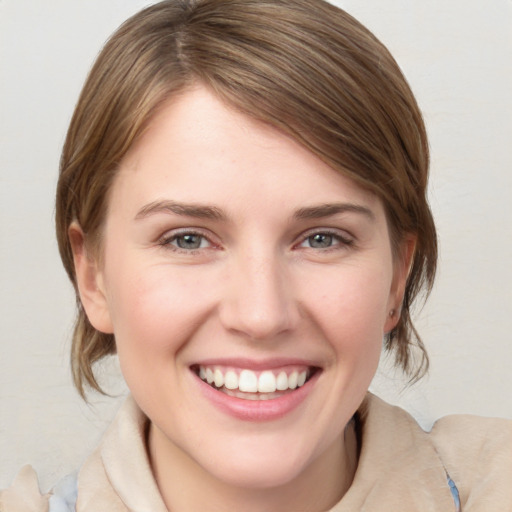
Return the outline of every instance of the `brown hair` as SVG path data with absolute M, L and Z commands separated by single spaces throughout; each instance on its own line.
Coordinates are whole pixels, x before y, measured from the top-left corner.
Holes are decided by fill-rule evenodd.
M 98 248 L 101 244 L 101 230 L 106 214 L 109 189 L 122 159 L 147 126 L 154 114 L 168 98 L 197 83 L 207 86 L 223 100 L 245 114 L 274 126 L 288 134 L 332 167 L 376 194 L 384 203 L 394 248 L 410 233 L 418 238 L 397 327 L 385 339 L 386 348 L 395 351 L 396 362 L 412 378 L 419 378 L 429 365 L 426 351 L 411 321 L 410 307 L 421 289 L 429 291 L 433 282 L 437 258 L 436 232 L 426 197 L 429 159 L 427 138 L 421 114 L 407 82 L 390 53 L 367 29 L 345 12 L 322 0 L 168 0 L 145 9 L 126 21 L 109 40 L 98 57 L 83 88 L 70 125 L 62 154 L 56 204 L 56 224 L 60 253 L 67 272 L 76 290 L 76 279 L 68 233 L 70 223 L 79 222 L 89 244 Z M 101 392 L 93 372 L 92 364 L 116 350 L 113 335 L 97 332 L 88 321 L 77 293 L 78 315 L 74 332 L 71 361 L 75 385 L 83 397 L 85 384 Z M 414 364 L 411 348 L 419 347 L 420 360 Z

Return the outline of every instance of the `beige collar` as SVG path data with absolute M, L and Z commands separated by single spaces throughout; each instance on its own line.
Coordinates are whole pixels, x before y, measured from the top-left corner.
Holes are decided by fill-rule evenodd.
M 423 432 L 412 417 L 405 411 L 387 404 L 369 393 L 358 412 L 361 427 L 362 445 L 358 466 L 352 485 L 340 502 L 332 508 L 330 512 L 377 511 L 382 512 L 402 510 L 451 511 L 456 510 L 447 482 L 445 469 L 427 433 Z M 79 497 L 77 505 L 77 512 L 104 510 L 111 512 L 167 512 L 153 477 L 145 447 L 145 433 L 148 421 L 130 396 L 106 433 L 99 449 L 90 457 L 79 474 Z
M 446 471 L 428 433 L 424 432 L 410 415 L 400 408 L 391 406 L 369 392 L 358 412 L 361 428 L 362 446 L 357 469 L 352 485 L 342 499 L 330 512 L 344 512 L 363 511 L 367 512 L 426 511 L 455 511 L 455 506 L 447 481 Z

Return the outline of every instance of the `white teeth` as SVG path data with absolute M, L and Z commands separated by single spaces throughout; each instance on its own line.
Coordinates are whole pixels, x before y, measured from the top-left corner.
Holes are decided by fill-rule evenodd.
M 277 378 L 276 385 L 276 389 L 281 391 L 289 389 L 288 388 L 288 378 L 287 374 L 283 371 L 281 371 L 278 376 Z
M 239 385 L 239 380 L 237 375 L 235 371 L 229 370 L 226 374 L 224 378 L 224 385 L 227 389 L 231 390 L 238 389 Z
M 220 369 L 215 369 L 214 374 L 214 383 L 217 388 L 219 388 L 223 386 L 224 384 L 224 377 Z
M 276 376 L 274 372 L 268 370 L 261 372 L 258 376 L 254 371 L 246 369 L 241 370 L 239 374 L 232 369 L 226 371 L 218 367 L 213 368 L 200 366 L 198 372 L 198 376 L 209 384 L 219 388 L 236 392 L 237 390 L 242 393 L 259 393 L 259 399 L 272 399 L 271 394 L 281 391 L 292 390 L 302 386 L 306 383 L 308 376 L 308 371 L 304 370 L 300 372 L 296 370 L 292 371 L 289 375 L 284 371 L 280 371 Z
M 260 374 L 258 381 L 258 392 L 263 393 L 272 393 L 276 391 L 276 379 L 274 375 L 271 371 L 265 371 Z
M 293 371 L 288 378 L 288 386 L 290 389 L 294 389 L 297 387 L 298 383 L 298 373 L 297 371 Z
M 242 370 L 239 377 L 239 390 L 245 392 L 258 392 L 258 379 L 255 373 L 249 370 Z

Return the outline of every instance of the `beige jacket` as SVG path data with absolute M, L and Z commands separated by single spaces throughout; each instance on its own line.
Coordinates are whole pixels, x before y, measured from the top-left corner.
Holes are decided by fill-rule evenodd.
M 436 511 L 451 512 L 456 510 L 455 502 L 447 482 L 447 473 L 458 487 L 463 512 L 512 512 L 512 421 L 464 416 L 449 416 L 438 421 L 430 433 L 425 433 L 410 415 L 401 409 L 387 404 L 369 393 L 359 411 L 362 436 L 362 446 L 358 466 L 353 483 L 343 499 L 328 512 L 383 512 Z M 167 512 L 152 475 L 144 444 L 144 436 L 147 420 L 130 397 L 106 433 L 99 448 L 91 455 L 79 473 L 76 512 Z M 49 495 L 40 496 L 36 474 L 27 465 L 10 488 L 0 493 L 0 512 L 48 512 Z

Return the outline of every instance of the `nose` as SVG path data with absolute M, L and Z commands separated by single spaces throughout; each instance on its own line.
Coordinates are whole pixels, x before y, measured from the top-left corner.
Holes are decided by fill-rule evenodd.
M 300 316 L 297 302 L 293 292 L 293 287 L 285 264 L 277 255 L 265 254 L 263 250 L 259 255 L 253 251 L 251 254 L 241 255 L 230 265 L 229 274 L 225 288 L 226 292 L 220 305 L 220 313 L 221 322 L 227 330 L 241 334 L 251 339 L 258 340 L 270 339 L 291 330 L 296 326 Z

